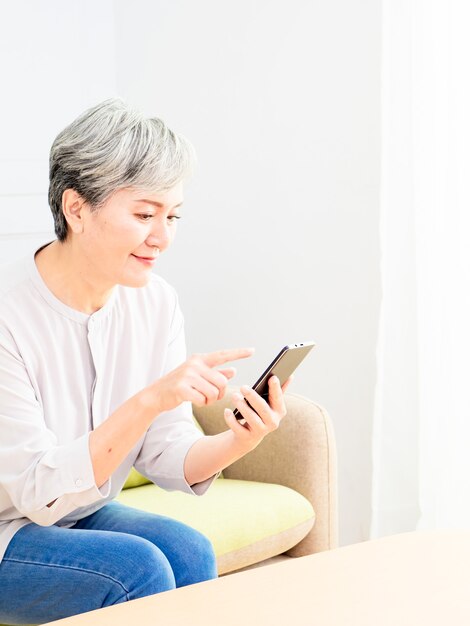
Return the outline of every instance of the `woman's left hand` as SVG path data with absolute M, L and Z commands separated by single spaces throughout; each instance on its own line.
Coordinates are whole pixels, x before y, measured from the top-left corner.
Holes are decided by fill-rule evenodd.
M 284 398 L 284 394 L 293 378 L 291 375 L 281 387 L 279 379 L 275 376 L 271 376 L 268 382 L 269 390 L 268 403 L 253 389 L 245 386 L 241 387 L 240 392 L 233 393 L 232 398 L 233 403 L 246 421 L 243 425 L 235 417 L 233 411 L 225 409 L 224 413 L 225 421 L 233 433 L 237 444 L 246 453 L 255 448 L 267 434 L 277 429 L 281 421 L 286 414 L 286 408 Z M 252 408 L 248 405 L 247 400 Z

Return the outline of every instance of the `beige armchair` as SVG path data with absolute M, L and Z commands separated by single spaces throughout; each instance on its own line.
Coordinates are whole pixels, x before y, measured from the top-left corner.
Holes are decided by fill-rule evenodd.
M 337 495 L 337 468 L 335 438 L 330 418 L 325 410 L 307 398 L 287 392 L 286 397 L 287 413 L 278 430 L 272 433 L 253 451 L 223 471 L 226 478 L 277 484 L 291 488 L 305 497 L 313 506 L 315 513 L 315 522 L 311 531 L 296 545 L 285 553 L 290 556 L 296 557 L 332 549 L 338 546 Z M 195 416 L 207 435 L 217 434 L 227 428 L 223 415 L 223 408 L 229 405 L 230 389 L 225 398 L 211 406 L 202 408 L 194 407 Z
M 213 544 L 220 575 L 258 564 L 278 555 L 302 556 L 331 549 L 337 547 L 337 490 L 335 441 L 332 427 L 326 411 L 308 399 L 291 393 L 286 393 L 287 415 L 277 430 L 269 434 L 256 449 L 223 471 L 224 478 L 215 480 L 203 497 L 197 498 L 189 494 L 175 491 L 168 492 L 148 483 L 145 478 L 134 475 L 117 498 L 125 504 L 177 519 L 195 528 L 207 536 Z M 228 404 L 233 390 L 229 389 L 224 400 L 203 408 L 193 407 L 196 419 L 206 435 L 214 435 L 227 429 L 222 410 Z

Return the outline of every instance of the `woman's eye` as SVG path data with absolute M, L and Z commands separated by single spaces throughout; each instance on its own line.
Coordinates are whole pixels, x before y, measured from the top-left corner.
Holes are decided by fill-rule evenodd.
M 153 214 L 137 214 L 138 219 L 143 220 L 141 221 L 147 222 L 151 220 L 154 216 Z M 176 223 L 177 220 L 181 219 L 181 216 L 172 215 L 174 216 L 169 216 L 168 215 L 167 220 L 170 224 L 172 223 Z

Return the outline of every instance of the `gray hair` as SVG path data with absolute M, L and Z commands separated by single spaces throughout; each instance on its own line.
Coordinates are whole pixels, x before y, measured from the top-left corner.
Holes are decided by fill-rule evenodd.
M 147 118 L 137 111 L 130 108 L 120 99 L 109 99 L 87 110 L 58 134 L 51 148 L 49 164 L 49 203 L 53 216 L 56 235 L 61 242 L 67 238 L 67 223 L 62 210 L 62 194 L 68 188 L 74 189 L 96 211 L 109 197 L 120 188 L 134 187 L 155 192 L 167 190 L 186 178 L 191 172 L 195 159 L 193 147 L 186 138 L 173 132 L 158 118 Z

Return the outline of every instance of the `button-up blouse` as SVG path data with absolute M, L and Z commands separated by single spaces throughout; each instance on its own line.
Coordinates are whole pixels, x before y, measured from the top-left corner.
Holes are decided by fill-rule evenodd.
M 183 319 L 175 292 L 162 278 L 153 275 L 148 285 L 141 288 L 115 287 L 111 297 L 101 309 L 90 315 L 72 309 L 56 298 L 43 281 L 32 257 L 0 268 L 0 560 L 16 530 L 31 522 L 43 525 L 71 526 L 80 519 L 96 511 L 119 493 L 132 466 L 165 490 L 178 490 L 202 496 L 216 476 L 191 487 L 185 480 L 183 467 L 186 454 L 195 441 L 203 436 L 192 421 L 191 404 L 185 403 L 173 410 L 160 414 L 104 485 L 96 487 L 88 442 L 90 433 L 127 399 L 177 366 L 186 359 Z

